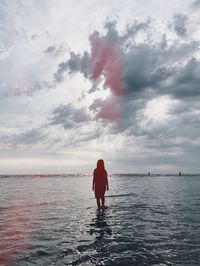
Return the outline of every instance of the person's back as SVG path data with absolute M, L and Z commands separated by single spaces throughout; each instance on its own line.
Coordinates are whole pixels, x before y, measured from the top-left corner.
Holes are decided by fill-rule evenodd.
M 104 165 L 104 161 L 102 159 L 97 161 L 97 167 L 94 171 L 93 176 L 93 184 L 92 188 L 95 193 L 95 195 L 97 202 L 98 209 L 100 209 L 100 201 L 101 199 L 102 207 L 104 207 L 105 201 L 104 195 L 105 195 L 106 188 L 109 189 L 108 182 L 107 172 L 105 169 Z
M 104 168 L 104 170 L 98 170 L 98 169 L 97 167 L 94 171 L 94 178 L 95 186 L 98 187 L 106 187 L 107 183 L 107 172 Z

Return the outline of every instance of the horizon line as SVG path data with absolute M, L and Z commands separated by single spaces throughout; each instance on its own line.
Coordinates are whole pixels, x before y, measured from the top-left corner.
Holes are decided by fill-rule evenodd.
M 54 177 L 65 176 L 90 176 L 93 174 L 91 173 L 48 173 L 42 173 L 22 174 L 11 174 L 7 173 L 9 174 L 0 174 L 0 177 L 9 177 L 13 176 L 20 177 L 18 176 L 26 177 L 24 176 L 41 177 L 45 177 L 56 176 Z M 119 173 L 110 173 L 109 176 L 163 176 L 161 175 L 168 176 L 183 176 L 194 175 L 192 176 L 200 175 L 200 173 L 191 173 L 187 172 L 185 173 L 181 172 L 171 173 L 149 173 L 151 172 L 143 173 L 134 173 L 127 172 L 129 173 L 121 172 L 123 173 L 117 172 Z

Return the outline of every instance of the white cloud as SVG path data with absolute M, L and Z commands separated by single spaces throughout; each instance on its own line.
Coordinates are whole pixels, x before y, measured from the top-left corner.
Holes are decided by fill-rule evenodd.
M 80 1 L 66 0 L 32 1 L 2 0 L 0 4 L 0 157 L 0 173 L 13 173 L 90 171 L 101 156 L 106 160 L 110 171 L 162 171 L 176 171 L 176 165 L 185 169 L 198 171 L 198 163 L 187 159 L 194 154 L 198 156 L 199 139 L 198 135 L 199 125 L 199 83 L 198 38 L 197 30 L 198 12 L 189 7 L 188 0 L 167 1 L 163 0 L 142 1 L 98 0 L 86 0 Z M 105 77 L 93 83 L 93 88 L 88 72 L 82 71 L 86 78 L 80 73 L 71 76 L 67 71 L 63 72 L 64 77 L 62 82 L 56 83 L 54 74 L 60 62 L 68 62 L 72 50 L 76 58 L 78 54 L 79 67 L 86 63 L 81 61 L 83 51 L 90 51 L 89 35 L 97 29 L 105 37 L 106 29 L 102 27 L 106 21 L 117 20 L 117 29 L 120 36 L 127 31 L 126 25 L 132 26 L 137 21 L 145 24 L 150 15 L 153 26 L 149 25 L 149 31 L 139 34 L 135 40 L 132 36 L 126 43 L 130 48 L 126 59 L 129 69 L 126 95 L 120 101 L 113 99 L 110 91 L 103 88 Z M 66 119 L 50 124 L 52 114 L 60 106 L 69 106 L 71 103 L 71 128 L 66 126 Z M 105 108 L 112 108 L 114 102 L 120 103 L 121 112 L 120 129 L 117 123 L 105 118 Z M 94 113 L 90 107 L 96 98 L 101 98 L 101 103 Z M 131 91 L 131 84 L 138 87 L 138 91 Z M 137 71 L 139 66 L 144 67 L 146 72 Z M 173 161 L 178 154 L 181 159 Z M 198 6 L 198 1 L 194 1 L 193 6 Z M 159 82 L 155 83 L 154 79 L 160 78 Z M 171 29 L 166 26 L 170 21 Z M 172 30 L 174 26 L 177 36 Z M 84 119 L 87 124 L 81 123 Z M 133 45 L 135 50 L 130 50 Z M 183 20 L 184 25 L 180 24 Z

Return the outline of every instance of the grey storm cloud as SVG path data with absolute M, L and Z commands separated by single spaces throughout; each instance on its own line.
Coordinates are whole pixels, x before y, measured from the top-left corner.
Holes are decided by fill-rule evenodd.
M 69 134 L 64 140 L 58 140 L 61 141 L 63 146 L 66 147 L 78 147 L 78 146 L 83 144 L 88 141 L 99 138 L 103 133 L 104 129 L 105 128 L 99 127 L 95 127 L 93 124 L 92 130 L 89 126 L 88 128 L 86 124 L 94 120 L 89 112 L 84 107 L 80 108 L 77 108 L 72 104 L 65 105 L 61 104 L 54 110 L 50 118 L 49 119 L 49 124 L 53 126 L 56 125 L 61 126 L 63 129 L 68 130 Z M 79 132 L 77 135 L 77 130 L 79 130 Z
M 200 0 L 196 0 L 191 4 L 191 8 L 200 8 Z
M 47 53 L 51 53 L 55 51 L 56 49 L 56 47 L 54 46 L 50 46 L 43 52 Z
M 200 142 L 198 141 L 199 137 L 200 123 L 200 104 L 198 100 L 194 101 L 195 100 L 189 101 L 179 101 L 174 105 L 169 108 L 168 113 L 169 117 L 167 122 L 163 123 L 157 123 L 155 127 L 153 126 L 151 121 L 144 127 L 140 127 L 137 122 L 137 119 L 135 119 L 136 124 L 135 122 L 130 128 L 130 124 L 127 132 L 129 136 L 133 134 L 137 136 L 141 136 L 145 137 L 146 141 L 146 146 L 160 151 L 164 148 L 168 148 L 172 151 L 186 146 L 193 141 L 197 140 L 195 145 L 199 146 Z
M 173 23 L 178 39 L 174 41 L 169 41 L 166 33 L 160 35 L 160 39 L 152 40 L 145 38 L 151 34 L 152 28 L 151 23 L 146 22 L 142 23 L 136 22 L 131 26 L 126 27 L 124 32 L 118 32 L 116 22 L 105 23 L 105 33 L 101 35 L 98 31 L 94 33 L 103 46 L 114 42 L 119 48 L 122 58 L 122 95 L 114 95 L 111 89 L 111 95 L 105 99 L 97 98 L 89 105 L 90 119 L 105 123 L 110 128 L 111 132 L 126 132 L 127 135 L 144 136 L 148 143 L 151 139 L 151 145 L 162 146 L 168 139 L 169 146 L 172 145 L 171 149 L 173 152 L 173 146 L 178 147 L 179 143 L 171 143 L 171 138 L 178 132 L 179 136 L 190 135 L 188 130 L 183 131 L 185 124 L 190 118 L 191 127 L 199 129 L 198 120 L 196 115 L 200 107 L 196 106 L 192 112 L 189 111 L 189 102 L 200 97 L 200 91 L 199 87 L 200 81 L 200 61 L 196 55 L 199 50 L 199 42 L 195 40 L 182 38 L 189 34 L 187 30 L 187 16 L 180 14 L 176 14 L 173 18 Z M 149 100 L 163 95 L 165 95 L 177 100 L 186 105 L 187 113 L 170 113 L 170 120 L 163 124 L 161 123 L 156 126 L 152 126 L 150 121 L 146 126 L 141 127 L 141 119 L 138 115 L 144 108 Z M 72 75 L 79 73 L 83 74 L 85 78 L 90 80 L 92 85 L 88 93 L 92 93 L 97 90 L 100 83 L 92 78 L 92 52 L 84 51 L 83 54 L 77 54 L 71 51 L 69 59 L 59 64 L 58 69 L 55 75 L 58 82 L 62 81 L 66 72 Z M 65 129 L 74 127 L 76 124 L 73 117 L 74 110 L 68 107 L 61 107 L 54 114 L 54 123 L 63 125 Z M 137 39 L 139 32 L 143 37 L 139 42 Z M 197 138 L 196 129 L 194 131 L 194 138 Z M 161 140 L 157 145 L 157 138 Z M 178 124 L 180 129 L 175 129 Z M 117 124 L 117 127 L 111 125 Z
M 142 170 L 150 166 L 165 166 L 167 172 L 171 166 L 178 167 L 198 171 L 199 166 L 200 136 L 200 67 L 198 27 L 200 0 L 178 1 L 173 5 L 164 0 L 157 2 L 164 8 L 156 10 L 153 1 L 127 1 L 126 6 L 117 1 L 93 1 L 79 1 L 78 5 L 71 1 L 60 0 L 58 5 L 53 1 L 12 1 L 1 0 L 0 5 L 0 98 L 1 105 L 0 157 L 4 158 L 6 153 L 10 154 L 6 163 L 9 171 L 17 162 L 9 158 L 18 158 L 22 151 L 24 158 L 31 156 L 41 158 L 41 164 L 45 154 L 51 152 L 56 165 L 60 156 L 70 156 L 79 166 L 79 152 L 88 161 L 101 154 L 110 163 L 117 166 L 117 172 L 122 164 L 130 167 L 123 170 L 136 169 L 131 167 L 143 166 Z M 105 21 L 106 15 L 109 19 L 110 14 L 119 21 Z M 45 165 L 52 162 L 44 159 Z M 87 81 L 83 83 L 80 74 Z M 99 26 L 104 23 L 102 30 Z M 92 24 L 93 30 L 89 32 Z M 3 159 L 1 165 L 5 164 Z
M 17 134 L 13 135 L 14 144 L 24 143 L 25 144 L 31 144 L 39 142 L 44 140 L 45 138 L 44 134 L 40 131 L 42 130 L 32 129 L 30 130 L 29 130 L 23 133 L 19 134 Z
M 91 62 L 91 56 L 89 52 L 85 51 L 84 50 L 83 55 L 74 53 L 75 52 L 71 51 L 69 59 L 60 63 L 56 72 L 54 75 L 54 78 L 56 82 L 60 82 L 64 80 L 64 75 L 67 71 L 70 74 L 75 74 L 79 72 L 83 74 L 85 78 L 91 78 L 91 73 L 92 69 Z M 135 21 L 133 25 L 130 26 L 130 25 L 126 27 L 126 32 L 122 35 L 120 35 L 116 29 L 116 22 L 106 22 L 104 26 L 104 27 L 107 31 L 107 35 L 103 37 L 105 41 L 109 40 L 116 43 L 119 43 L 119 45 L 127 45 L 126 42 L 130 37 L 134 37 L 139 31 L 142 31 L 148 28 L 149 20 L 145 21 L 147 22 L 141 22 Z M 91 92 L 95 90 L 93 89 L 92 88 Z M 96 85 L 92 87 L 96 87 Z
M 176 70 L 176 74 L 171 84 L 170 85 L 171 89 L 169 88 L 170 93 L 171 93 L 176 97 L 180 99 L 183 98 L 193 98 L 199 96 L 200 96 L 200 85 L 199 87 L 200 81 L 200 62 L 195 58 L 191 58 L 185 65 Z
M 31 128 L 33 129 L 27 129 L 26 131 L 22 132 L 16 132 L 9 134 L 5 135 L 5 134 L 0 136 L 0 141 L 1 145 L 13 146 L 15 147 L 23 145 L 30 145 L 38 143 L 45 140 L 45 133 L 44 135 L 40 129 Z
M 187 25 L 188 19 L 186 15 L 181 14 L 178 14 L 174 15 L 173 19 L 174 25 L 173 23 L 174 29 L 177 35 L 181 37 L 185 37 L 187 34 Z
M 199 42 L 192 40 L 190 42 L 186 41 L 174 42 L 171 43 L 167 41 L 166 35 L 162 35 L 160 40 L 155 43 L 145 38 L 141 42 L 137 43 L 135 40 L 139 32 L 142 32 L 145 37 L 144 30 L 150 34 L 152 28 L 145 23 L 142 24 L 136 23 L 131 27 L 125 29 L 127 30 L 123 33 L 118 32 L 116 28 L 116 23 L 105 24 L 106 34 L 99 37 L 102 42 L 113 41 L 120 47 L 123 63 L 122 69 L 123 73 L 123 96 L 132 99 L 132 97 L 140 97 L 140 95 L 145 90 L 149 90 L 150 89 L 158 94 L 170 94 L 176 97 L 181 97 L 181 91 L 182 91 L 183 95 L 195 95 L 199 94 L 199 88 L 196 86 L 198 78 L 196 74 L 197 66 L 200 62 L 195 56 L 199 49 Z M 89 92 L 91 93 L 98 89 L 97 81 L 92 79 L 91 53 L 84 51 L 83 55 L 71 52 L 68 60 L 59 64 L 58 69 L 54 76 L 58 82 L 63 80 L 65 71 L 71 74 L 81 73 L 92 82 L 92 88 Z M 181 37 L 187 33 L 186 26 L 187 16 L 180 14 L 174 15 L 174 23 L 177 34 Z M 190 83 L 190 88 L 187 93 L 184 90 L 180 90 L 180 85 L 182 88 L 187 87 L 189 81 Z M 195 60 L 192 64 L 191 60 Z M 170 83 L 171 88 L 168 87 Z
M 89 122 L 91 119 L 90 115 L 87 113 L 86 108 L 75 108 L 72 104 L 64 105 L 60 104 L 62 105 L 59 106 L 53 111 L 52 116 L 50 119 L 50 125 L 61 125 L 66 129 L 70 129 L 82 124 L 82 123 Z
M 198 96 L 196 100 L 188 101 L 182 101 L 178 104 L 169 110 L 169 113 L 173 115 L 173 117 L 178 121 L 174 124 L 177 125 L 182 125 L 182 127 L 179 127 L 176 129 L 178 132 L 179 128 L 181 128 L 181 131 L 184 126 L 184 129 L 181 135 L 184 135 L 192 137 L 192 134 L 194 134 L 193 137 L 195 137 L 199 136 L 200 118 L 200 104 L 198 98 Z M 193 128 L 193 132 L 189 131 L 192 129 L 190 128 Z
M 135 94 L 135 93 L 140 92 L 148 88 L 157 88 L 161 82 L 166 80 L 170 76 L 172 71 L 171 67 L 168 67 L 163 64 L 162 59 L 160 55 L 160 48 L 153 48 L 148 45 L 144 44 L 140 45 L 134 47 L 131 51 L 126 54 L 125 59 L 124 81 L 124 85 L 125 95 Z
M 63 44 L 59 44 L 61 45 L 52 45 L 47 47 L 44 51 L 45 54 L 49 55 L 58 56 L 64 53 L 66 49 L 65 48 Z
M 176 96 L 177 94 L 178 87 L 173 87 L 170 91 L 168 84 L 170 84 L 174 81 L 178 81 L 178 76 L 188 76 L 187 70 L 185 70 L 187 65 L 190 61 L 190 56 L 194 54 L 198 50 L 199 44 L 196 42 L 192 42 L 189 44 L 183 44 L 170 46 L 164 49 L 162 48 L 161 43 L 153 47 L 149 44 L 145 44 L 132 47 L 131 51 L 126 54 L 124 76 L 124 88 L 125 92 L 130 98 L 130 94 L 135 95 L 138 93 L 140 94 L 143 90 L 150 89 L 157 92 L 155 94 L 171 94 Z M 199 91 L 195 86 L 194 90 L 199 94 Z M 187 59 L 186 66 L 182 62 Z M 191 74 L 191 78 L 193 78 L 192 73 Z M 195 80 L 191 80 L 192 83 Z
M 89 78 L 88 77 L 91 72 L 90 59 L 89 53 L 85 51 L 82 57 L 80 54 L 76 54 L 73 52 L 70 53 L 70 57 L 68 61 L 66 62 L 62 62 L 59 64 L 57 72 L 54 75 L 54 79 L 56 82 L 60 82 L 63 81 L 64 77 L 64 73 L 67 71 L 71 74 L 75 73 L 80 72 L 84 75 L 85 78 Z

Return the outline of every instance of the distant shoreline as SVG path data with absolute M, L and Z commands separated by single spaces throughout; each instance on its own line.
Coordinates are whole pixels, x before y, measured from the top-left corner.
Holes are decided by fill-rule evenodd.
M 55 177 L 83 177 L 90 176 L 93 174 L 0 174 L 0 178 L 10 178 L 14 177 L 23 178 L 27 177 L 36 178 Z M 179 173 L 165 174 L 159 174 L 155 173 L 150 174 L 140 173 L 113 173 L 108 175 L 111 177 L 150 177 L 175 176 L 173 177 L 181 176 L 179 177 L 190 176 L 200 176 L 200 174 L 198 173 L 192 173 L 194 174 L 186 173 L 182 173 L 180 176 Z

